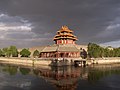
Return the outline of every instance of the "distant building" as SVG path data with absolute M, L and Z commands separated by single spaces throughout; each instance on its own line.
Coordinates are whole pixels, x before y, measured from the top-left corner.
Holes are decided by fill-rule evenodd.
M 105 49 L 106 48 L 110 50 L 113 50 L 115 48 L 111 46 L 100 46 L 103 47 Z
M 80 49 L 79 49 L 77 44 L 76 43 L 77 39 L 78 40 L 76 36 L 74 34 L 73 36 L 73 31 L 71 30 L 66 26 L 62 26 L 62 27 L 61 29 L 57 31 L 57 33 L 53 39 L 55 43 L 54 45 L 47 46 L 42 50 L 40 54 L 40 58 L 54 58 L 61 59 L 66 58 L 68 59 L 71 58 L 69 59 L 74 58 L 80 58 Z
M 105 47 L 108 48 L 110 50 L 111 50 L 115 49 L 111 46 L 107 46 L 109 47 Z

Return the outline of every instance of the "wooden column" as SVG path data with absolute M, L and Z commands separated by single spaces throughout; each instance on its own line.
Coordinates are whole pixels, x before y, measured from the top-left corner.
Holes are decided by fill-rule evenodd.
M 65 51 L 63 57 L 66 57 L 66 53 Z
M 56 52 L 57 58 L 59 58 L 59 52 Z

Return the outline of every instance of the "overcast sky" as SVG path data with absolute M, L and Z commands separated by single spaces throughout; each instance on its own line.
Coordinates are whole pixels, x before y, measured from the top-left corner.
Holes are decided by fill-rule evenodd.
M 53 44 L 52 40 L 58 29 L 59 30 L 60 29 L 62 25 L 66 25 L 71 29 L 75 32 L 74 33 L 78 38 L 77 44 L 86 44 L 90 42 L 99 43 L 105 43 L 105 45 L 120 46 L 120 0 L 0 0 L 0 47 L 4 47 L 12 45 L 16 45 L 18 47 L 28 47 L 46 45 Z

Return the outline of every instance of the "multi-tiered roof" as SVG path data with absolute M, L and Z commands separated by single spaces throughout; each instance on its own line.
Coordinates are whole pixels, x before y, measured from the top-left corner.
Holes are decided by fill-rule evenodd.
M 54 38 L 53 40 L 55 41 L 58 40 L 62 40 L 60 39 L 65 40 L 71 40 L 75 41 L 78 40 L 76 36 L 74 34 L 73 36 L 73 31 L 71 30 L 66 26 L 62 26 L 62 28 L 58 31 L 57 32 L 57 33 Z
M 55 42 L 55 44 L 50 46 L 46 46 L 41 52 L 40 57 L 45 58 L 59 58 L 57 59 L 62 58 L 79 58 L 80 56 L 80 52 L 78 48 L 75 46 L 77 46 L 75 42 L 77 39 L 77 38 L 74 34 L 73 36 L 73 31 L 71 30 L 66 26 L 62 26 L 62 28 L 58 31 L 57 32 L 57 33 L 53 39 Z

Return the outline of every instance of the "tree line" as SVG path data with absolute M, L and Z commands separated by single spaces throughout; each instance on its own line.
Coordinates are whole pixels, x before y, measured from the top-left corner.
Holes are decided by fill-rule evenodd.
M 120 57 L 120 47 L 116 48 L 106 47 L 107 48 L 101 47 L 101 46 L 94 43 L 89 43 L 88 46 L 88 56 L 95 58 L 104 57 Z M 110 48 L 111 48 L 111 49 L 110 50 Z
M 17 51 L 19 50 L 15 47 L 17 46 L 12 46 L 8 47 L 0 49 L 0 57 L 18 57 L 20 55 L 22 57 L 30 57 L 31 53 L 32 52 L 28 51 L 30 50 L 25 48 L 20 51 Z M 37 50 L 36 49 L 33 53 L 33 57 L 39 57 L 39 51 Z
M 83 49 L 83 52 L 81 52 L 81 57 L 83 58 L 87 58 L 87 54 L 88 52 L 88 55 L 91 59 L 93 56 L 93 58 L 108 57 L 120 57 L 120 47 L 116 48 L 110 49 L 110 47 L 105 47 L 107 48 L 101 47 L 101 46 L 94 43 L 90 43 L 88 44 L 88 48 L 87 52 L 85 51 Z M 0 57 L 18 57 L 20 55 L 22 57 L 30 57 L 31 53 L 32 52 L 28 51 L 30 50 L 25 48 L 20 51 L 17 51 L 19 50 L 15 47 L 17 46 L 12 46 L 8 47 L 0 49 Z M 40 53 L 38 50 L 35 50 L 32 55 L 34 58 L 39 57 Z

